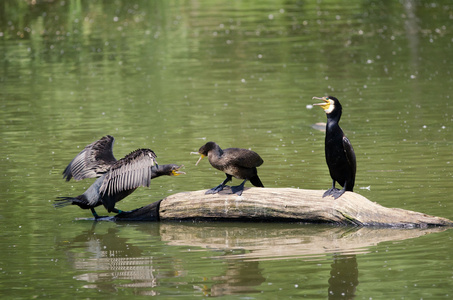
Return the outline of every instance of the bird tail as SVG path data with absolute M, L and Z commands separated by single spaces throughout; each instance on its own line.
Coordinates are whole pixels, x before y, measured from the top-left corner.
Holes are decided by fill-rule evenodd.
M 257 175 L 249 179 L 249 180 L 254 186 L 259 187 L 264 187 L 264 186 L 261 181 L 259 177 L 257 176 L 259 175 Z
M 84 196 L 85 195 L 81 195 L 74 198 L 75 197 L 57 197 L 53 206 L 57 208 L 64 207 L 70 205 L 78 205 L 81 209 L 86 209 L 90 208 L 90 207 L 87 200 Z
M 74 204 L 78 201 L 79 201 L 79 199 L 71 197 L 58 197 L 53 205 L 56 208 L 64 207 L 69 205 Z

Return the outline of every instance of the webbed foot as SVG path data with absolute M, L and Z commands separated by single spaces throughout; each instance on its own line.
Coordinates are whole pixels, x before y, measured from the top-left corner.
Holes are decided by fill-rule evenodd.
M 218 186 L 211 189 L 207 190 L 205 194 L 214 194 L 218 193 L 224 189 L 225 185 L 221 184 L 219 185 Z
M 240 186 L 233 186 L 232 185 L 231 190 L 233 194 L 238 194 L 236 195 L 241 196 L 244 189 L 244 186 L 242 185 L 238 185 Z
M 232 186 L 231 189 L 233 194 L 238 194 L 236 195 L 241 196 L 244 189 L 245 182 L 247 181 L 247 179 L 243 181 L 240 185 L 236 186 Z
M 329 189 L 324 193 L 322 197 L 324 198 L 324 197 L 333 195 L 334 194 L 339 191 L 337 188 L 331 188 Z
M 345 193 L 345 189 L 340 190 L 336 189 L 337 190 L 333 192 L 332 195 L 334 199 L 338 199 L 340 197 Z

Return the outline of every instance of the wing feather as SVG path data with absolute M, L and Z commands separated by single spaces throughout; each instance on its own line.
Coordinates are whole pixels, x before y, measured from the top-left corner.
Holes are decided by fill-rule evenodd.
M 352 184 L 352 186 L 354 186 L 356 170 L 356 158 L 355 153 L 353 149 L 352 145 L 349 139 L 345 136 L 343 136 L 343 148 L 346 155 L 346 157 L 350 166 L 352 166 L 352 168 L 354 176 Z
M 63 176 L 68 182 L 72 177 L 76 180 L 81 180 L 87 178 L 91 178 L 98 177 L 107 172 L 113 164 L 117 162 L 116 158 L 113 155 L 113 150 L 114 137 L 107 135 L 85 147 L 68 165 L 63 172 Z
M 240 166 L 246 168 L 252 168 L 261 166 L 263 163 L 263 159 L 255 152 L 251 150 L 238 148 L 228 148 L 223 150 L 225 159 L 228 159 L 229 163 Z
M 141 186 L 149 186 L 151 178 L 151 167 L 157 164 L 155 153 L 149 149 L 138 149 L 115 163 L 107 174 L 105 179 L 100 189 L 101 195 L 106 193 L 110 196 L 117 194 L 123 191 L 134 189 Z

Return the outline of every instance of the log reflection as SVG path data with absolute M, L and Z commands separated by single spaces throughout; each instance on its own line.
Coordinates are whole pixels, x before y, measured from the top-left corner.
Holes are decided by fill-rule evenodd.
M 114 227 L 101 234 L 95 226 L 64 245 L 74 269 L 85 271 L 77 279 L 86 281 L 85 288 L 92 288 L 107 291 L 132 288 L 133 293 L 143 295 L 157 295 L 169 289 L 168 284 L 190 287 L 194 294 L 201 294 L 207 296 L 259 293 L 266 279 L 263 275 L 269 272 L 266 268 L 269 260 L 274 261 L 282 259 L 295 261 L 299 267 L 319 259 L 333 258 L 330 274 L 330 278 L 325 278 L 329 299 L 340 298 L 353 299 L 358 282 L 359 267 L 355 255 L 369 252 L 371 247 L 383 242 L 403 240 L 445 230 L 444 228 L 413 229 L 392 229 L 360 228 L 286 224 L 214 223 L 164 223 L 137 225 L 122 234 L 122 227 Z M 129 238 L 131 229 L 135 238 Z M 143 244 L 143 238 L 148 242 Z

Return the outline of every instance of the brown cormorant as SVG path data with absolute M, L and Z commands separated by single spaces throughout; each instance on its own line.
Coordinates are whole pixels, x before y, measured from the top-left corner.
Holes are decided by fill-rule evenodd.
M 115 208 L 116 202 L 120 201 L 135 191 L 135 189 L 141 186 L 149 186 L 151 179 L 157 177 L 164 175 L 175 175 L 184 174 L 184 172 L 179 171 L 180 167 L 174 164 L 157 166 L 155 153 L 149 149 L 139 149 L 132 152 L 120 160 L 116 160 L 112 151 L 114 140 L 113 136 L 106 136 L 84 148 L 69 164 L 63 172 L 63 176 L 68 181 L 72 178 L 78 180 L 89 178 L 99 177 L 87 190 L 85 193 L 74 198 L 70 197 L 59 197 L 55 206 L 60 207 L 65 206 L 70 204 L 77 205 L 83 209 L 90 209 L 95 218 L 99 218 L 94 208 L 100 205 L 104 205 L 108 212 L 121 213 L 121 211 Z
M 352 191 L 355 183 L 356 167 L 356 157 L 350 141 L 344 134 L 338 123 L 341 117 L 342 111 L 342 107 L 338 99 L 331 96 L 319 98 L 314 96 L 313 99 L 318 99 L 324 101 L 324 103 L 313 104 L 320 106 L 326 112 L 327 118 L 325 142 L 325 155 L 331 178 L 333 179 L 332 187 L 324 193 L 323 197 L 331 195 L 336 199 L 340 197 L 345 191 Z M 335 182 L 337 182 L 343 187 L 342 191 L 335 188 Z
M 213 167 L 225 173 L 227 178 L 219 185 L 207 191 L 206 194 L 214 194 L 220 192 L 233 177 L 244 180 L 240 185 L 231 187 L 232 192 L 240 196 L 243 191 L 245 182 L 248 180 L 256 187 L 264 187 L 257 173 L 257 168 L 264 162 L 256 152 L 250 150 L 237 148 L 228 148 L 223 150 L 214 142 L 208 142 L 200 148 L 198 152 L 192 152 L 192 154 L 199 154 L 201 155 L 196 164 L 197 166 L 201 159 L 207 156 L 210 163 Z

